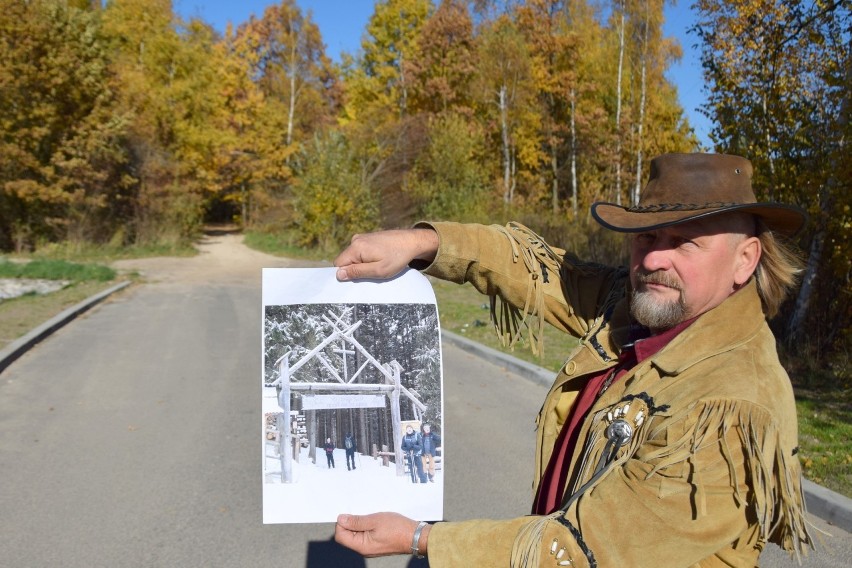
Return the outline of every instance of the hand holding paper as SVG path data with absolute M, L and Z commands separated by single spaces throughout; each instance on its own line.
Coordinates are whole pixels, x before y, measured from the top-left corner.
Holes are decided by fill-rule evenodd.
M 397 275 L 408 266 L 410 262 L 416 259 L 429 261 L 433 260 L 438 248 L 438 237 L 434 230 L 422 228 L 414 229 L 382 231 L 380 232 L 354 235 L 349 246 L 334 260 L 334 266 L 338 267 L 336 278 L 341 281 L 370 278 L 386 279 Z
M 339 516 L 335 529 L 335 539 L 338 543 L 351 549 L 367 557 L 373 557 L 397 554 L 411 554 L 412 538 L 418 522 L 396 513 L 384 512 L 360 516 L 344 514 Z M 431 525 L 425 525 L 418 539 L 419 554 L 426 554 L 428 535 Z

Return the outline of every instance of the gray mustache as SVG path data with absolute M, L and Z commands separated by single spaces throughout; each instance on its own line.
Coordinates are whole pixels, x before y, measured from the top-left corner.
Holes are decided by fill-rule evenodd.
M 678 280 L 664 273 L 653 272 L 651 273 L 637 273 L 636 275 L 638 283 L 649 284 L 654 284 L 661 285 L 675 289 L 682 292 L 682 288 Z

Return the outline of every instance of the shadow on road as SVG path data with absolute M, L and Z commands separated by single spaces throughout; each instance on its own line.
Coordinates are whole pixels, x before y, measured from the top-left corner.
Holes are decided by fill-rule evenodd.
M 306 568 L 326 568 L 330 566 L 345 568 L 366 568 L 367 564 L 364 558 L 358 554 L 336 543 L 333 539 L 322 541 L 314 541 L 308 542 Z M 405 568 L 428 568 L 428 561 L 424 559 L 417 559 L 412 557 Z

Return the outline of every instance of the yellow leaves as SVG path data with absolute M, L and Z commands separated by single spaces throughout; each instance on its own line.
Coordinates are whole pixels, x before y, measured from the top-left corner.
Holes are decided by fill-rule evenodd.
M 5 183 L 5 191 L 14 196 L 26 202 L 47 201 L 55 201 L 57 197 L 62 197 L 62 192 L 57 193 L 47 186 L 45 186 L 33 180 L 14 180 Z
M 47 206 L 53 206 L 86 205 L 93 208 L 104 207 L 106 203 L 106 195 L 87 195 L 86 190 L 70 178 L 55 177 L 53 183 L 41 183 L 31 180 L 17 180 L 6 182 L 4 186 L 5 190 L 8 194 L 16 197 L 24 202 L 42 207 Z

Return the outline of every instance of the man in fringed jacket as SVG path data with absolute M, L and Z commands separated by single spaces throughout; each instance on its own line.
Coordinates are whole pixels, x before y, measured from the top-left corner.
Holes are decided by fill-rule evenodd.
M 791 382 L 779 363 L 774 338 L 765 320 L 775 315 L 801 269 L 799 261 L 776 236 L 793 236 L 805 222 L 804 212 L 789 205 L 756 202 L 751 183 L 752 163 L 738 156 L 707 154 L 667 154 L 654 159 L 638 207 L 596 202 L 591 214 L 605 228 L 629 234 L 631 255 L 627 269 L 584 263 L 549 245 L 522 225 L 494 226 L 424 223 L 412 229 L 357 235 L 335 261 L 339 280 L 391 277 L 409 266 L 454 283 L 468 282 L 492 298 L 494 324 L 509 339 L 522 322 L 531 326 L 533 342 L 546 322 L 582 340 L 557 375 L 537 418 L 537 445 L 532 515 L 509 520 L 479 520 L 426 524 L 392 513 L 338 517 L 335 540 L 367 556 L 407 553 L 428 557 L 430 566 L 594 567 L 754 567 L 767 541 L 800 555 L 813 545 L 807 531 L 797 451 L 797 422 Z

